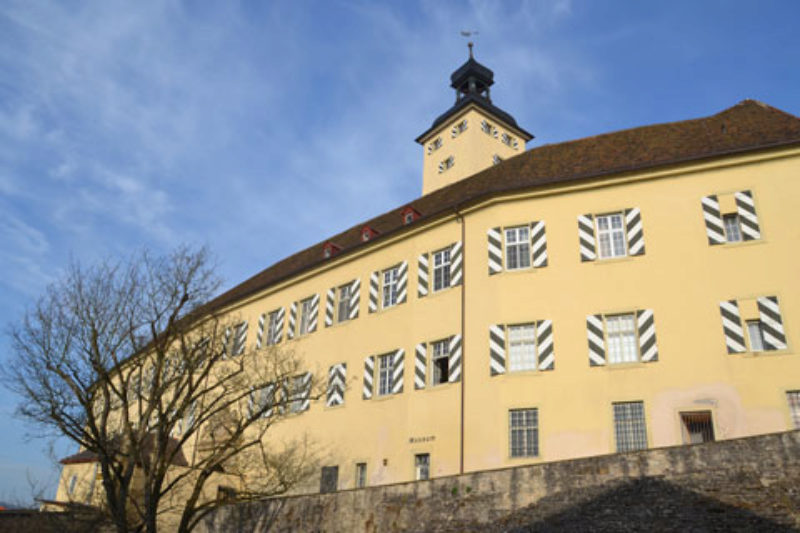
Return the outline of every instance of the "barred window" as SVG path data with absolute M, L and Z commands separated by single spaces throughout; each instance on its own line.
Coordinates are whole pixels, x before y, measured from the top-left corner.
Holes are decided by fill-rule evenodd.
M 800 429 L 800 390 L 796 390 L 794 391 L 788 391 L 786 394 L 793 425 L 794 429 Z
M 614 421 L 617 452 L 624 452 L 638 450 L 647 448 L 647 441 L 643 402 L 639 401 L 633 402 L 625 402 L 613 403 Z
M 636 323 L 634 314 L 630 314 L 614 315 L 605 317 L 608 349 L 608 360 L 610 364 L 636 362 L 638 359 L 638 351 L 636 337 Z
M 535 457 L 539 455 L 538 440 L 538 409 L 533 408 L 529 409 L 518 409 L 509 411 L 510 447 L 510 453 L 511 457 Z
M 519 227 L 509 228 L 505 230 L 506 259 L 506 269 L 511 270 L 529 268 L 531 259 L 530 248 L 530 230 L 528 226 L 521 226 Z
M 508 326 L 509 364 L 509 371 L 519 371 L 536 370 L 536 364 L 535 328 L 534 324 L 523 324 L 521 325 L 512 325 Z
M 614 214 L 598 215 L 596 218 L 599 249 L 599 258 L 610 258 L 624 256 L 627 254 L 626 247 L 626 239 L 622 213 L 612 213 Z
M 450 247 L 433 253 L 433 291 L 435 292 L 441 290 L 450 286 Z
M 378 395 L 387 395 L 391 393 L 391 387 L 393 355 L 391 354 L 387 354 L 379 357 L 379 382 Z

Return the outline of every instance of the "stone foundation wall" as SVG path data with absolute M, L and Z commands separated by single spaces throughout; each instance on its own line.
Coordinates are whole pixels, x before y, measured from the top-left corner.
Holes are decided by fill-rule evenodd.
M 521 527 L 561 520 L 557 529 L 577 531 L 591 526 L 597 529 L 598 519 L 611 515 L 634 521 L 632 502 L 647 520 L 668 516 L 663 528 L 707 516 L 736 521 L 746 529 L 770 527 L 789 530 L 800 525 L 800 473 L 800 430 L 689 446 L 681 446 L 488 471 L 434 479 L 325 494 L 290 497 L 259 503 L 227 506 L 212 514 L 199 529 L 204 533 L 236 531 L 327 532 L 450 531 L 508 531 Z M 565 520 L 579 520 L 567 528 Z

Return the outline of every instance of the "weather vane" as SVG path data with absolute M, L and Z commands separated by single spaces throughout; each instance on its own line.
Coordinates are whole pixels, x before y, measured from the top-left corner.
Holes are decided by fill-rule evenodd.
M 469 38 L 475 35 L 478 35 L 479 32 L 475 30 L 470 31 L 462 30 L 460 32 L 461 36 L 468 38 Z M 470 41 L 468 42 L 469 54 L 470 58 L 473 58 L 473 50 L 474 42 Z

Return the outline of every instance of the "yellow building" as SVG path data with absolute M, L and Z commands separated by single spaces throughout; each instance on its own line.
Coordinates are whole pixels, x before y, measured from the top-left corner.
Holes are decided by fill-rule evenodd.
M 639 449 L 746 436 L 800 427 L 800 360 L 793 345 L 800 340 L 800 223 L 800 119 L 751 99 L 709 117 L 633 129 L 525 150 L 532 136 L 489 99 L 494 74 L 471 56 L 451 77 L 457 102 L 416 139 L 423 151 L 423 197 L 360 224 L 281 261 L 218 297 L 211 305 L 245 319 L 236 335 L 251 346 L 288 345 L 303 356 L 328 389 L 324 400 L 296 406 L 303 413 L 280 423 L 269 436 L 277 440 L 306 432 L 320 446 L 324 467 L 313 490 L 336 490 Z M 70 477 L 63 474 L 61 491 L 69 490 Z

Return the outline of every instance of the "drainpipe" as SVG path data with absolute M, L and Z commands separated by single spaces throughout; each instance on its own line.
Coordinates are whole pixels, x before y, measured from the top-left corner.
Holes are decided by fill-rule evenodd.
M 460 410 L 459 462 L 459 474 L 464 475 L 464 452 L 465 446 L 464 437 L 465 433 L 464 429 L 465 425 L 465 406 L 466 356 L 465 320 L 466 288 L 466 261 L 465 220 L 459 211 L 457 206 L 454 209 L 457 221 L 461 226 L 462 264 L 461 303 L 461 318 L 460 322 L 462 358 L 461 363 Z

